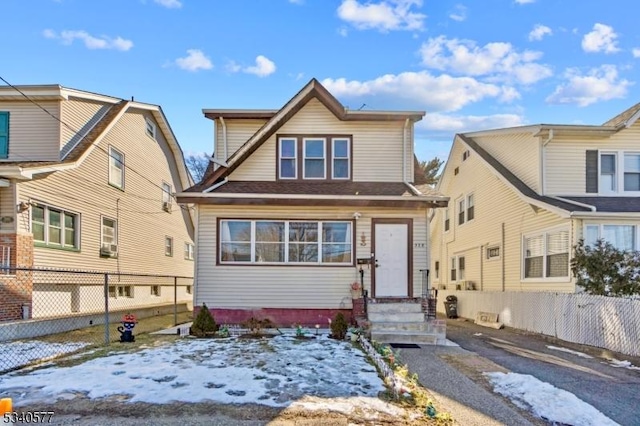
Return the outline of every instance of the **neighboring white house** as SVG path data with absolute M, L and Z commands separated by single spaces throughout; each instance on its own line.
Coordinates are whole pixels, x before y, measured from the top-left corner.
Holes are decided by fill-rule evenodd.
M 451 198 L 449 208 L 434 211 L 430 226 L 432 253 L 430 266 L 434 284 L 440 288 L 494 291 L 548 291 L 573 292 L 577 289 L 569 267 L 573 247 L 582 237 L 588 245 L 602 238 L 623 249 L 640 249 L 640 103 L 601 125 L 536 125 L 474 132 L 456 135 L 437 190 Z
M 177 204 L 174 195 L 193 184 L 186 168 L 181 150 L 162 110 L 159 106 L 53 85 L 0 88 L 0 245 L 3 267 L 65 269 L 187 276 L 192 276 L 194 255 L 192 210 Z M 0 320 L 22 318 L 25 304 L 34 317 L 103 310 L 102 286 L 68 274 L 26 273 L 6 270 L 0 279 Z M 122 278 L 119 283 L 115 279 L 109 290 L 112 307 L 162 304 L 173 300 L 173 287 L 139 286 L 143 279 Z M 179 296 L 181 300 L 191 299 L 190 286 L 181 281 Z
M 364 284 L 371 297 L 406 299 L 420 296 L 422 291 L 422 270 L 428 266 L 428 214 L 431 208 L 446 205 L 446 199 L 420 180 L 414 157 L 414 123 L 422 119 L 424 113 L 413 111 L 350 111 L 344 107 L 315 78 L 279 110 L 248 110 L 204 109 L 205 117 L 215 121 L 215 162 L 220 165 L 195 186 L 177 195 L 179 202 L 197 204 L 196 238 L 199 246 L 196 255 L 196 306 L 205 302 L 219 323 L 237 323 L 252 316 L 269 318 L 280 324 L 302 323 L 327 325 L 327 319 L 342 311 L 350 316 L 352 305 L 350 284 L 359 280 L 359 268 L 364 269 Z

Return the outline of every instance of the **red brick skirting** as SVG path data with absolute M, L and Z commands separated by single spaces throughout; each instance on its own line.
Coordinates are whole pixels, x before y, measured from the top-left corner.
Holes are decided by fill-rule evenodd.
M 0 321 L 7 321 L 23 319 L 23 306 L 25 306 L 31 314 L 32 308 L 33 273 L 24 271 L 9 271 L 9 274 L 0 273 Z M 11 267 L 33 268 L 33 239 L 31 235 L 9 234 L 2 234 L 0 237 L 0 244 L 11 247 L 10 262 Z

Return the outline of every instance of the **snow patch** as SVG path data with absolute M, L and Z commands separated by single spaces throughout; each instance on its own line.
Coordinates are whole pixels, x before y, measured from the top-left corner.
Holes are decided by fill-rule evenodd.
M 569 349 L 566 348 L 547 345 L 547 348 L 554 350 L 568 353 L 573 354 L 580 357 L 588 359 L 592 359 L 593 357 L 587 354 Z

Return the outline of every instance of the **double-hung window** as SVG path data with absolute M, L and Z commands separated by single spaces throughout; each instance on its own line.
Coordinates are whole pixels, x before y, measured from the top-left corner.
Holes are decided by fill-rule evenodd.
M 279 138 L 279 179 L 297 179 L 297 140 L 294 138 Z
M 625 153 L 624 158 L 624 191 L 640 192 L 640 153 Z
M 348 139 L 338 138 L 332 138 L 332 179 L 350 179 L 350 144 Z
M 32 207 L 31 224 L 34 241 L 46 246 L 53 247 L 75 249 L 79 248 L 79 243 L 78 214 L 72 213 L 52 207 L 43 205 L 36 205 Z
M 165 255 L 168 256 L 173 256 L 173 238 L 168 236 L 165 236 Z
M 113 219 L 103 216 L 101 220 L 101 246 L 103 250 L 112 252 L 114 255 L 117 251 L 118 237 L 117 221 Z
M 109 184 L 121 189 L 125 188 L 124 187 L 124 167 L 125 161 L 124 154 L 113 147 L 109 147 Z
M 458 206 L 458 225 L 461 225 L 465 223 L 465 198 L 463 197 L 462 199 L 458 200 L 457 204 Z
M 303 138 L 303 151 L 304 155 L 303 168 L 303 175 L 305 179 L 326 179 L 326 140 L 321 138 Z
M 604 151 L 599 153 L 599 159 L 597 164 L 598 170 L 597 175 L 587 164 L 587 183 L 591 182 L 589 176 L 598 181 L 598 192 L 603 195 L 620 194 L 637 195 L 640 191 L 640 152 L 610 151 Z M 588 157 L 591 152 L 595 153 L 595 151 L 587 151 Z M 587 192 L 595 192 L 588 189 Z
M 449 231 L 450 227 L 450 220 L 449 213 L 449 209 L 448 207 L 444 209 L 444 231 L 447 232 Z
M 617 176 L 616 172 L 617 166 L 617 157 L 615 153 L 603 153 L 600 157 L 600 187 L 599 189 L 601 193 L 615 193 L 617 189 Z
M 163 181 L 162 186 L 162 207 L 164 211 L 171 212 L 172 187 L 171 185 Z
M 151 119 L 147 118 L 145 118 L 146 126 L 146 131 L 147 135 L 154 139 L 156 139 L 156 133 L 157 129 L 156 125 Z
M 277 220 L 220 220 L 219 225 L 220 242 L 219 247 L 219 261 L 223 264 L 241 263 L 264 264 L 303 264 L 316 265 L 320 264 L 349 265 L 353 263 L 352 223 L 344 221 L 299 221 Z
M 533 235 L 525 236 L 523 240 L 523 258 L 524 262 L 523 279 L 544 279 L 565 278 L 569 278 L 569 251 L 570 247 L 568 230 L 563 229 L 541 232 Z
M 466 221 L 470 221 L 474 219 L 474 196 L 473 194 L 469 194 L 468 196 L 467 194 L 466 216 Z
M 184 246 L 184 258 L 187 260 L 194 260 L 194 245 L 190 243 L 186 242 Z

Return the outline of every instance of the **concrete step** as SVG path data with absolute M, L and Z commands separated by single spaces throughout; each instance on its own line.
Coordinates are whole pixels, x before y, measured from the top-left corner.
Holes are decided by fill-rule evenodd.
M 403 331 L 437 332 L 435 327 L 431 324 L 422 320 L 421 322 L 371 322 L 371 330 L 378 332 Z
M 422 312 L 421 303 L 370 303 L 367 305 L 368 311 L 370 313 L 374 312 L 378 313 L 389 312 L 394 312 L 392 313 L 401 312 L 405 313 L 412 312 Z
M 372 312 L 370 309 L 368 312 L 368 318 L 371 323 L 399 322 L 404 322 L 408 323 L 415 322 L 424 322 L 425 318 L 425 314 L 419 311 L 417 312 Z
M 381 343 L 403 343 L 408 344 L 412 343 L 417 344 L 424 344 L 435 345 L 442 341 L 444 337 L 436 334 L 429 334 L 417 332 L 405 331 L 396 331 L 394 332 L 372 332 L 371 337 L 372 339 Z

